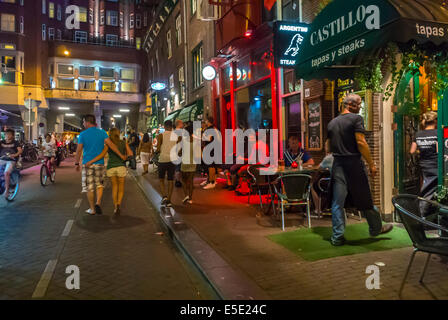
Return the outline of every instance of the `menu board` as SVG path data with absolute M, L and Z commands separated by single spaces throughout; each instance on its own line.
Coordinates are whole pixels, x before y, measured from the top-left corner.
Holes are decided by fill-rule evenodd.
M 313 151 L 318 151 L 322 150 L 322 129 L 321 100 L 313 100 L 308 103 L 307 114 L 307 149 Z

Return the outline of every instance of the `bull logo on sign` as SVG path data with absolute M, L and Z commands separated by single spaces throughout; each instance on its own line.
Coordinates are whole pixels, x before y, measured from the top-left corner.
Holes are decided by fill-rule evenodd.
M 285 51 L 285 56 L 287 56 L 290 54 L 291 50 L 292 52 L 291 56 L 294 57 L 299 53 L 301 43 L 303 42 L 304 38 L 304 37 L 299 34 L 296 34 L 292 39 L 290 44 L 286 52 Z

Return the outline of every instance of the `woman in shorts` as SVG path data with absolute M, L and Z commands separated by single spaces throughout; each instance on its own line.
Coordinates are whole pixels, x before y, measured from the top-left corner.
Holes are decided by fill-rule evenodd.
M 112 185 L 112 196 L 114 204 L 114 214 L 119 215 L 121 212 L 121 206 L 124 194 L 125 178 L 127 174 L 127 170 L 125 162 L 116 154 L 106 146 L 105 147 L 102 153 L 94 159 L 88 162 L 86 165 L 87 167 L 103 158 L 108 154 L 109 158 L 107 166 L 107 176 L 111 179 Z M 120 152 L 128 156 L 133 156 L 133 153 L 128 144 L 124 141 L 120 139 L 120 131 L 116 128 L 112 128 L 109 132 L 109 137 L 113 143 L 117 146 Z
M 142 175 L 144 175 L 148 173 L 149 162 L 150 162 L 151 157 L 153 148 L 153 144 L 148 133 L 145 133 L 142 140 L 141 141 L 137 152 L 140 156 L 141 162 L 143 167 L 143 171 Z

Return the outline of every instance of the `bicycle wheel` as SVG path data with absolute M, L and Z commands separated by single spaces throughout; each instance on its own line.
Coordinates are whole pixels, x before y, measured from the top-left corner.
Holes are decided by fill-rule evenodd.
M 13 201 L 18 193 L 20 184 L 20 179 L 18 174 L 13 174 L 15 175 L 11 176 L 11 183 L 14 183 L 10 186 L 9 195 L 7 198 L 7 201 Z
M 48 179 L 47 169 L 45 165 L 43 165 L 41 166 L 40 175 L 40 179 L 41 185 L 45 187 L 47 185 Z
M 34 162 L 38 160 L 38 153 L 34 150 L 31 151 L 31 155 L 30 157 L 33 163 Z

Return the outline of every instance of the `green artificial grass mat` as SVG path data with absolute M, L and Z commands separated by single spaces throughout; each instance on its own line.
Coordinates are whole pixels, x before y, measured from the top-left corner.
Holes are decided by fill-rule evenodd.
M 341 256 L 351 255 L 376 251 L 381 251 L 412 246 L 412 243 L 406 230 L 395 226 L 392 231 L 386 234 L 375 237 L 369 237 L 368 223 L 360 223 L 346 226 L 345 235 L 346 241 L 345 245 L 337 247 L 331 245 L 330 240 L 332 233 L 332 227 L 323 227 L 305 228 L 290 232 L 285 232 L 268 236 L 270 240 L 284 247 L 308 261 L 314 261 Z

